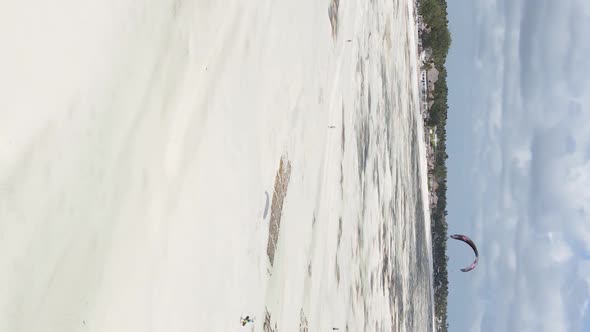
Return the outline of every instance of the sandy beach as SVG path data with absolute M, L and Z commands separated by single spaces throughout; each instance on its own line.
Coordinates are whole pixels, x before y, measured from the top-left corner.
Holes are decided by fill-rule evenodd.
M 32 8 L 21 2 L 0 4 L 3 47 L 0 108 L 0 313 L 0 331 L 325 331 L 338 326 L 342 332 L 381 329 L 404 331 L 429 330 L 431 312 L 431 255 L 424 131 L 419 106 L 414 5 L 411 1 L 340 2 L 334 1 L 260 1 L 252 4 L 238 1 L 106 1 L 91 3 L 63 0 L 58 5 L 38 3 Z M 256 316 L 255 322 L 241 327 L 240 316 Z M 264 212 L 268 193 L 270 211 Z

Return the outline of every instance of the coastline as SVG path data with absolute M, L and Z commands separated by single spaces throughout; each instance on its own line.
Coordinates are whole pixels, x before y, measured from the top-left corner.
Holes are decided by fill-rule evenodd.
M 433 150 L 429 148 L 429 141 L 426 136 L 424 115 L 427 110 L 426 96 L 420 84 L 420 77 L 422 73 L 420 64 L 421 56 L 421 40 L 418 34 L 418 1 L 411 1 L 408 6 L 409 14 L 413 23 L 409 28 L 411 32 L 408 37 L 415 39 L 409 44 L 414 46 L 416 55 L 414 64 L 415 68 L 415 86 L 418 92 L 414 97 L 414 102 L 417 107 L 418 115 L 416 123 L 416 129 L 419 142 L 418 146 L 420 159 L 421 192 L 422 196 L 424 218 L 426 233 L 426 238 L 429 262 L 430 270 L 431 298 L 432 308 L 432 330 L 435 331 L 435 313 L 434 288 L 434 277 L 432 243 L 430 200 L 430 193 L 428 183 L 428 159 L 432 157 L 429 153 Z

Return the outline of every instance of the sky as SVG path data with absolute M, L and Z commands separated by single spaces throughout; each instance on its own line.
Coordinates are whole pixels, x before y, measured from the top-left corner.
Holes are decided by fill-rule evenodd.
M 590 61 L 586 60 L 590 52 L 590 1 L 584 0 L 447 0 L 452 43 L 447 62 L 449 93 L 449 109 L 447 129 L 448 171 L 448 212 L 449 234 L 462 233 L 471 236 L 480 248 L 479 268 L 469 273 L 458 272 L 459 268 L 468 265 L 473 257 L 470 248 L 457 241 L 448 241 L 449 271 L 449 323 L 451 331 L 590 331 L 590 105 Z

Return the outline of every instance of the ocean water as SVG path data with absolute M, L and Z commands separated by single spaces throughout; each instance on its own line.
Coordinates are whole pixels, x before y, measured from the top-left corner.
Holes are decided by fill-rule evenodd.
M 340 268 L 350 273 L 342 289 L 349 301 L 346 317 L 346 325 L 352 331 L 432 331 L 432 297 L 430 250 L 428 216 L 424 212 L 423 184 L 419 144 L 424 144 L 417 129 L 421 120 L 414 96 L 416 85 L 412 77 L 415 73 L 412 60 L 414 50 L 407 27 L 411 24 L 404 1 L 394 1 L 391 9 L 376 1 L 366 9 L 361 31 L 353 40 L 360 45 L 355 54 L 355 74 L 350 88 L 353 96 L 350 101 L 342 110 L 343 125 L 341 130 L 343 143 L 340 162 L 342 202 L 339 223 L 343 225 L 343 237 L 336 251 L 336 259 L 340 261 Z
M 424 139 L 418 100 L 416 40 L 411 1 L 239 1 L 173 0 L 155 1 L 113 0 L 90 4 L 67 0 L 33 10 L 20 2 L 0 4 L 0 20 L 8 29 L 0 29 L 5 51 L 1 65 L 0 138 L 0 331 L 324 331 L 336 327 L 343 331 L 430 331 L 433 318 L 429 216 L 426 206 Z M 242 327 L 239 319 L 249 314 L 255 322 Z M 21 31 L 18 39 L 8 32 Z

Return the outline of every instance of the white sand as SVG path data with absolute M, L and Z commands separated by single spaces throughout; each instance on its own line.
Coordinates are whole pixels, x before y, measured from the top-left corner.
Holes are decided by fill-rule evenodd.
M 340 131 L 327 131 L 327 125 L 340 124 L 341 102 L 348 103 L 354 70 L 353 55 L 343 37 L 332 41 L 326 1 L 213 1 L 123 0 L 85 1 L 63 0 L 51 3 L 3 2 L 0 6 L 0 238 L 0 331 L 240 331 L 237 321 L 243 313 L 257 316 L 256 330 L 261 331 L 266 302 L 281 332 L 299 325 L 299 310 L 303 302 L 311 325 L 326 329 L 340 319 L 344 304 L 328 308 L 322 305 L 335 302 L 333 291 L 322 288 L 334 281 L 333 265 L 323 264 L 327 256 L 313 255 L 314 274 L 326 278 L 307 285 L 300 271 L 307 270 L 309 248 L 335 246 L 336 237 L 311 239 L 309 225 L 316 207 L 321 235 L 337 229 L 338 218 L 332 214 L 339 174 Z M 272 277 L 267 274 L 266 239 L 268 228 L 262 217 L 265 200 L 264 191 L 271 191 L 281 155 L 288 155 L 293 167 L 277 255 Z M 339 36 L 354 36 L 360 9 L 355 3 L 341 2 Z

